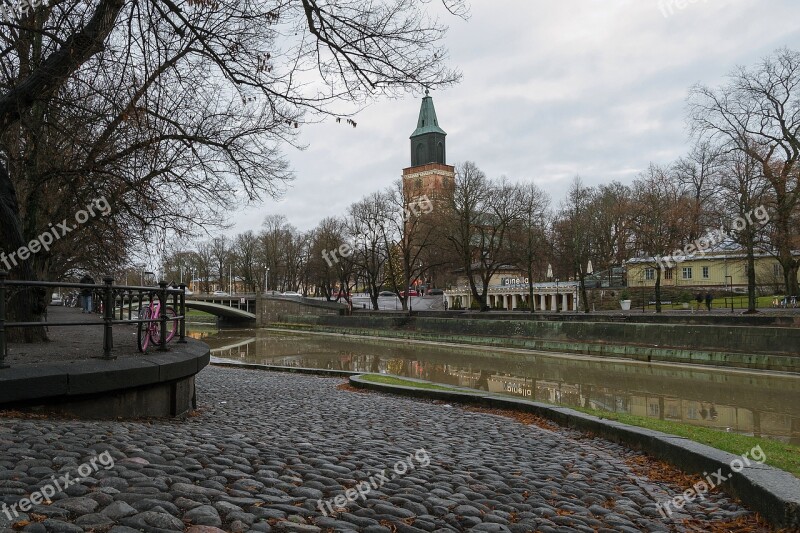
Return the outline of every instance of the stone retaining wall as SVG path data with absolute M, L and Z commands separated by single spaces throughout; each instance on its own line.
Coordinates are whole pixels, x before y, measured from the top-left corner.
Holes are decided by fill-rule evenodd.
M 515 347 L 530 349 L 622 357 L 652 361 L 665 361 L 790 371 L 800 371 L 800 331 L 796 328 L 765 327 L 761 328 L 704 325 L 664 324 L 636 324 L 605 322 L 563 322 L 516 320 L 482 320 L 444 319 L 424 317 L 397 317 L 356 316 L 348 317 L 320 316 L 288 316 L 282 321 L 318 330 L 343 330 L 355 334 L 376 335 Z

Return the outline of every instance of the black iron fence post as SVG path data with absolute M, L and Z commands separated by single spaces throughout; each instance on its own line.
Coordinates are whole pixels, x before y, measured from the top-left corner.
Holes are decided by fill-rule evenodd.
M 112 287 L 114 278 L 106 275 L 103 279 L 105 285 L 103 294 L 104 302 L 104 358 L 110 359 L 113 346 L 113 330 L 114 310 L 113 291 Z
M 186 289 L 186 285 L 181 282 L 180 287 L 181 291 L 179 299 L 180 302 L 179 307 L 179 314 L 181 315 L 180 324 L 179 339 L 178 343 L 186 343 L 185 334 L 185 323 L 186 307 L 185 303 Z
M 163 280 L 159 282 L 160 291 L 159 296 L 160 305 L 159 308 L 160 332 L 160 344 L 159 351 L 167 351 L 167 307 L 168 303 L 167 296 L 167 287 L 168 283 Z
M 5 282 L 8 274 L 5 270 L 0 270 L 0 368 L 7 368 L 10 366 L 6 363 L 7 347 L 5 333 Z

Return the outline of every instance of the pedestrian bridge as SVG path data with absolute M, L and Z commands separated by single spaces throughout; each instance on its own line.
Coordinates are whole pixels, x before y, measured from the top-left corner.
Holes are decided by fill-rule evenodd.
M 256 320 L 256 314 L 243 309 L 224 304 L 201 300 L 187 300 L 185 304 L 187 308 L 202 311 L 225 319 L 234 320 Z

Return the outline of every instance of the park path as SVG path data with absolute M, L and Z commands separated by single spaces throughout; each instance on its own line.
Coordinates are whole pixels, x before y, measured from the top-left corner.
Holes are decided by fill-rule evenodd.
M 0 510 L 0 530 L 15 523 L 26 531 L 130 533 L 134 531 L 263 531 L 395 533 L 431 531 L 618 531 L 708 531 L 724 523 L 748 523 L 741 531 L 755 530 L 751 514 L 722 494 L 689 504 L 680 515 L 664 520 L 654 505 L 686 489 L 646 477 L 642 456 L 610 442 L 547 424 L 524 424 L 511 418 L 445 404 L 349 390 L 342 379 L 209 367 L 197 376 L 199 409 L 186 421 L 85 421 L 26 417 L 10 412 L 0 417 L 0 497 L 9 507 L 34 492 L 53 492 L 53 474 L 83 478 L 51 496 L 52 504 L 40 504 L 16 517 L 8 506 Z

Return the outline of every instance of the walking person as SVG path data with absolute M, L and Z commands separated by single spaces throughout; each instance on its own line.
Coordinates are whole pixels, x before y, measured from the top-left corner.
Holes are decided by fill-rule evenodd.
M 83 302 L 82 313 L 92 313 L 92 297 L 93 291 L 89 288 L 83 288 L 81 291 L 81 295 Z M 90 285 L 94 285 L 95 283 L 94 279 L 87 273 L 79 282 L 81 284 Z
M 703 301 L 703 296 L 701 292 L 697 292 L 696 297 L 697 311 L 699 312 L 701 309 Z
M 707 292 L 705 297 L 705 301 L 708 312 L 710 312 L 712 308 L 712 302 L 713 298 L 711 293 Z

